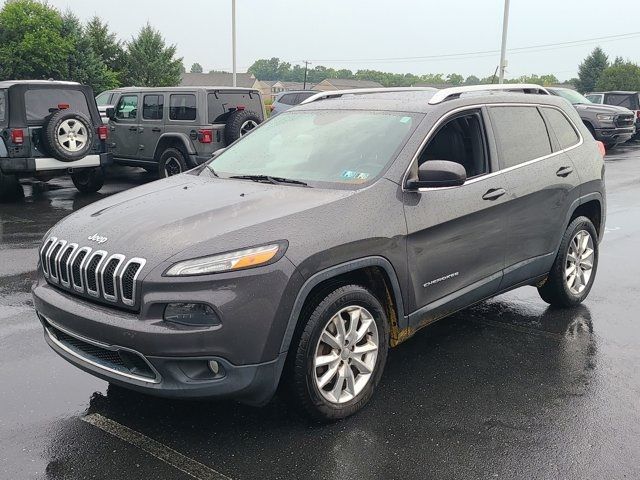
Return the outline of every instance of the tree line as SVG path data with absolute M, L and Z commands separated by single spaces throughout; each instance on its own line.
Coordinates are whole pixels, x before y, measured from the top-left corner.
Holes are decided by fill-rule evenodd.
M 172 86 L 180 84 L 180 76 L 185 69 L 181 58 L 176 57 L 176 45 L 167 45 L 161 33 L 149 24 L 144 25 L 136 35 L 127 41 L 122 41 L 110 30 L 109 25 L 96 16 L 84 24 L 71 12 L 61 12 L 39 0 L 8 0 L 0 10 L 0 79 L 60 79 L 77 81 L 92 86 L 95 92 L 122 86 Z M 582 92 L 601 90 L 640 90 L 640 66 L 617 56 L 612 63 L 603 50 L 598 46 L 579 64 L 578 77 L 565 82 Z M 484 76 L 435 73 L 422 75 L 394 73 L 368 69 L 354 71 L 316 65 L 306 71 L 307 83 L 317 83 L 328 78 L 356 79 L 377 81 L 384 86 L 409 86 L 417 84 L 450 85 L 471 85 L 497 83 L 496 73 Z M 303 82 L 305 78 L 305 67 L 274 58 L 256 60 L 247 71 L 260 80 Z M 532 83 L 544 85 L 558 84 L 559 80 L 552 74 L 538 75 L 533 74 L 505 80 L 509 83 Z M 193 73 L 203 73 L 201 63 L 194 63 L 189 70 Z
M 35 0 L 9 0 L 0 11 L 0 79 L 59 79 L 75 81 L 92 86 L 96 93 L 104 90 L 126 85 L 145 86 L 169 86 L 178 84 L 183 70 L 182 58 L 176 58 L 176 45 L 166 45 L 160 32 L 148 24 L 142 27 L 137 35 L 128 41 L 120 41 L 105 22 L 98 17 L 91 18 L 85 25 L 70 11 L 62 13 L 46 4 Z
M 456 86 L 461 85 L 472 85 L 497 83 L 498 79 L 496 74 L 483 77 L 472 75 L 465 77 L 456 73 L 444 74 L 440 73 L 420 75 L 409 73 L 404 74 L 365 69 L 354 72 L 348 69 L 336 69 L 319 65 L 307 69 L 307 83 L 317 83 L 328 78 L 354 79 L 375 81 L 386 87 L 403 87 L 423 83 L 438 85 L 444 84 Z M 304 82 L 305 74 L 304 66 L 283 61 L 276 57 L 268 59 L 260 59 L 255 61 L 247 71 L 260 80 Z M 527 75 L 507 80 L 511 83 L 533 83 L 547 85 L 560 83 L 558 79 L 552 74 L 545 75 Z

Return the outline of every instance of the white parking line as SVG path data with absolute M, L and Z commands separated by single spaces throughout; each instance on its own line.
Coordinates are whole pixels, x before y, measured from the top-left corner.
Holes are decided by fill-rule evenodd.
M 190 476 L 199 480 L 231 480 L 230 478 L 212 469 L 205 465 L 182 454 L 177 451 L 119 423 L 103 416 L 99 414 L 90 414 L 82 418 L 82 420 L 140 449 Z

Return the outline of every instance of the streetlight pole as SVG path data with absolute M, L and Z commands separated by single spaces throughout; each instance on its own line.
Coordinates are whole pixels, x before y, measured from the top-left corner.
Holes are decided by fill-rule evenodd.
M 505 0 L 504 8 L 502 36 L 501 53 L 499 69 L 499 84 L 504 83 L 504 76 L 506 65 L 506 52 L 507 32 L 508 28 L 509 6 L 510 0 Z
M 237 87 L 237 76 L 236 53 L 236 0 L 232 0 L 232 61 L 233 83 L 233 87 Z

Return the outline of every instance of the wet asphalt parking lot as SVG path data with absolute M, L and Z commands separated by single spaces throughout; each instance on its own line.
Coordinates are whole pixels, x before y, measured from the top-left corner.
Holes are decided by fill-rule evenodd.
M 42 329 L 33 310 L 30 293 L 41 237 L 57 220 L 101 197 L 151 180 L 149 175 L 127 168 L 113 171 L 100 194 L 82 197 L 65 178 L 51 181 L 49 188 L 24 184 L 24 198 L 0 206 L 0 479 L 307 479 L 611 479 L 640 479 L 640 238 L 640 144 L 622 146 L 607 155 L 608 219 L 595 285 L 585 304 L 574 310 L 549 310 L 532 287 L 522 288 L 466 310 L 421 331 L 414 338 L 391 351 L 385 374 L 374 398 L 364 411 L 342 422 L 326 426 L 310 424 L 278 398 L 259 410 L 229 402 L 187 402 L 159 399 L 116 388 L 73 367 L 57 356 L 44 342 Z

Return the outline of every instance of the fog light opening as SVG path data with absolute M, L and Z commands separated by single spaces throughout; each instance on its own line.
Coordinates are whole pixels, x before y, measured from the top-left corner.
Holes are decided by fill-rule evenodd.
M 218 374 L 220 371 L 220 367 L 219 363 L 215 360 L 210 360 L 208 363 L 209 368 L 214 375 L 218 375 Z

